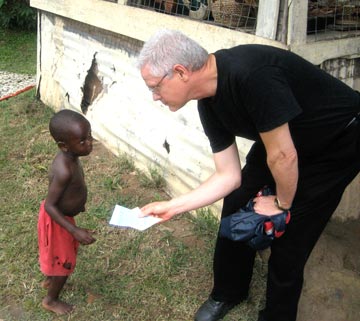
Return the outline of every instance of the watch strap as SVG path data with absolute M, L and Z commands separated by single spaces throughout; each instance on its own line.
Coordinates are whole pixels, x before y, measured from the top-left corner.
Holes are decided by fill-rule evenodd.
M 275 197 L 274 202 L 275 206 L 279 209 L 283 211 L 288 211 L 291 209 L 289 208 L 284 208 L 281 203 L 277 197 Z

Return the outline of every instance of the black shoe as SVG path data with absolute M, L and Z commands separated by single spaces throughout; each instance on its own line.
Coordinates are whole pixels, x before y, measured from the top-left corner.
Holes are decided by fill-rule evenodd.
M 221 320 L 236 304 L 237 303 L 216 301 L 210 296 L 209 299 L 204 302 L 198 310 L 195 315 L 195 321 L 214 321 Z

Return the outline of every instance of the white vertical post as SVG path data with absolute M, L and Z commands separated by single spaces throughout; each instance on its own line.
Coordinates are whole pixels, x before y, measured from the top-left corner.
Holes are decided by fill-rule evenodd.
M 299 44 L 305 44 L 307 37 L 307 27 L 308 5 L 308 1 L 300 0 L 289 0 L 288 5 L 289 5 L 288 28 L 288 35 L 287 37 L 288 45 Z
M 262 37 L 274 40 L 276 39 L 277 27 L 278 22 L 279 10 L 280 0 L 259 0 L 259 4 L 257 18 L 256 35 Z

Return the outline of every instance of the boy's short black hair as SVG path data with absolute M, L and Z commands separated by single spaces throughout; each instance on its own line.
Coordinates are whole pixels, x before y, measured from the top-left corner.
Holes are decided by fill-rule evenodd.
M 49 126 L 50 133 L 56 142 L 62 141 L 66 141 L 68 134 L 72 127 L 76 123 L 80 123 L 84 122 L 88 123 L 88 120 L 81 114 L 77 112 L 67 109 L 65 109 L 60 111 L 53 115 L 50 121 Z

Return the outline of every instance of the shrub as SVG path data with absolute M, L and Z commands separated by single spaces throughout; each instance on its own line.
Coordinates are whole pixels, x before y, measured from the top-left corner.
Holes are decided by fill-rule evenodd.
M 33 31 L 36 30 L 36 22 L 37 12 L 35 8 L 30 7 L 30 0 L 0 0 L 0 28 L 5 29 L 12 29 L 29 30 Z

